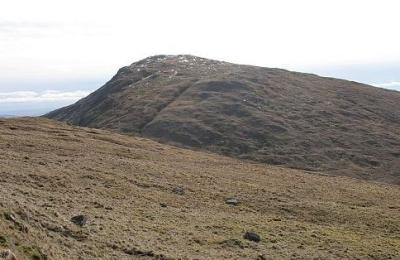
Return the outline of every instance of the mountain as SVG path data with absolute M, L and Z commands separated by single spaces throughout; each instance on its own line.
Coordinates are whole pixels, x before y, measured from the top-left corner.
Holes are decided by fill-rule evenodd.
M 0 119 L 0 256 L 3 249 L 9 249 L 20 259 L 309 259 L 400 259 L 400 253 L 400 190 L 398 185 L 381 184 L 345 177 L 332 177 L 225 157 L 210 153 L 198 152 L 158 143 L 147 139 L 123 135 L 103 130 L 75 127 L 51 120 L 36 118 Z M 245 233 L 251 231 L 259 235 L 260 241 L 254 242 L 244 238 Z
M 381 89 L 359 83 L 284 70 L 234 64 L 186 55 L 170 56 L 161 55 L 147 58 L 120 69 L 114 77 L 98 90 L 74 104 L 49 113 L 46 117 L 63 121 L 76 125 L 113 130 L 123 133 L 136 134 L 166 143 L 214 152 L 239 158 L 312 171 L 321 171 L 333 175 L 345 175 L 366 179 L 400 184 L 400 92 Z

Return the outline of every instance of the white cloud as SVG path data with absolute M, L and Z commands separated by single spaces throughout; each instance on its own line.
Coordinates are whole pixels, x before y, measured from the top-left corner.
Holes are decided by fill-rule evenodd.
M 383 83 L 379 83 L 373 84 L 373 85 L 378 87 L 390 89 L 400 91 L 400 81 L 392 81 L 390 82 Z
M 333 1 L 308 0 L 300 1 L 285 0 L 275 1 L 265 1 L 205 0 L 201 1 L 161 0 L 136 1 L 126 0 L 109 1 L 105 0 L 36 0 L 3 0 L 0 9 L 0 79 L 64 78 L 70 75 L 92 77 L 114 73 L 118 68 L 150 55 L 159 54 L 177 54 L 186 53 L 238 63 L 295 69 L 297 66 L 396 61 L 400 58 L 400 34 L 394 32 L 398 31 L 400 2 L 396 0 L 376 1 L 372 0 L 356 1 L 341 0 Z
M 87 91 L 62 91 L 48 90 L 43 92 L 27 91 L 5 92 L 0 92 L 0 103 L 24 103 L 31 102 L 29 103 L 35 102 L 33 103 L 41 102 L 39 103 L 46 102 L 53 102 L 68 101 L 73 102 L 79 100 L 91 93 Z

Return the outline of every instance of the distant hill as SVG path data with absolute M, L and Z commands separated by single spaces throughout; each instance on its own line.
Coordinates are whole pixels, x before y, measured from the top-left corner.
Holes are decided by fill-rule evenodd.
M 16 117 L 14 115 L 0 114 L 0 118 L 9 118 Z
M 120 69 L 116 75 L 100 89 L 74 104 L 51 112 L 45 116 L 77 125 L 114 130 L 124 133 L 138 134 L 171 144 L 206 150 L 240 158 L 313 171 L 322 171 L 328 174 L 351 176 L 371 180 L 400 183 L 400 92 L 381 89 L 359 83 L 276 69 L 234 64 L 186 55 L 170 56 L 161 55 L 147 58 Z
M 95 129 L 76 127 L 41 118 L 28 119 L 0 119 L 0 253 L 8 248 L 20 259 L 249 259 L 400 259 L 400 189 L 398 185 L 380 184 L 345 177 L 336 177 L 308 174 L 302 171 L 283 168 L 174 147 L 149 140 Z M 261 238 L 258 243 L 244 238 L 245 232 L 255 232 Z

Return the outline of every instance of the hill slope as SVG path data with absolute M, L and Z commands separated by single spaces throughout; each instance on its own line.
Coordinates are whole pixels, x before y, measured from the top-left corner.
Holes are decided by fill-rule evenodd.
M 309 174 L 300 171 L 241 161 L 225 157 L 163 145 L 146 139 L 124 136 L 101 130 L 73 127 L 43 119 L 0 120 L 0 249 L 9 248 L 21 259 L 177 259 L 256 259 L 261 255 L 273 259 L 395 259 L 400 258 L 400 188 L 395 185 L 376 184 L 346 177 L 332 177 Z M 259 243 L 243 239 L 244 232 L 253 230 L 262 237 Z M 236 206 L 225 204 L 226 197 L 236 197 L 240 204 Z M 74 219 L 80 226 L 73 223 L 71 217 L 82 215 L 88 218 Z
M 46 115 L 50 118 L 65 121 L 76 125 L 115 130 L 125 133 L 135 133 L 165 142 L 212 151 L 227 155 L 296 168 L 311 170 L 321 170 L 331 174 L 340 174 L 381 181 L 400 183 L 400 93 L 376 88 L 353 82 L 282 70 L 232 64 L 189 56 L 156 56 L 145 59 L 123 68 L 107 83 L 100 89 L 73 105 L 57 110 Z

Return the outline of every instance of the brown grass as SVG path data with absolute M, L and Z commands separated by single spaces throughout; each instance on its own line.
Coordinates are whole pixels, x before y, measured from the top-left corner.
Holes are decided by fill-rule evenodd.
M 21 259 L 126 259 L 130 258 L 233 259 L 256 259 L 261 253 L 273 259 L 400 259 L 400 186 L 372 183 L 345 177 L 331 177 L 232 159 L 212 154 L 191 151 L 160 144 L 146 139 L 125 136 L 101 130 L 73 127 L 43 119 L 0 120 L 0 249 L 9 248 Z M 80 213 L 90 218 L 85 226 L 80 227 L 70 222 L 70 218 Z M 260 243 L 251 242 L 243 239 L 244 233 L 250 230 L 257 232 L 262 238 Z M 225 205 L 225 198 L 236 196 L 241 201 L 238 206 Z M 175 187 L 182 187 L 186 193 L 182 195 L 174 193 Z
M 381 89 L 354 82 L 276 69 L 240 65 L 188 56 L 158 56 L 145 59 L 119 70 L 115 76 L 101 88 L 75 104 L 49 113 L 47 117 L 81 126 L 113 130 L 121 133 L 136 134 L 170 144 L 209 151 L 242 159 L 249 159 L 264 163 L 311 171 L 318 171 L 333 175 L 341 175 L 395 184 L 400 184 L 400 92 Z

